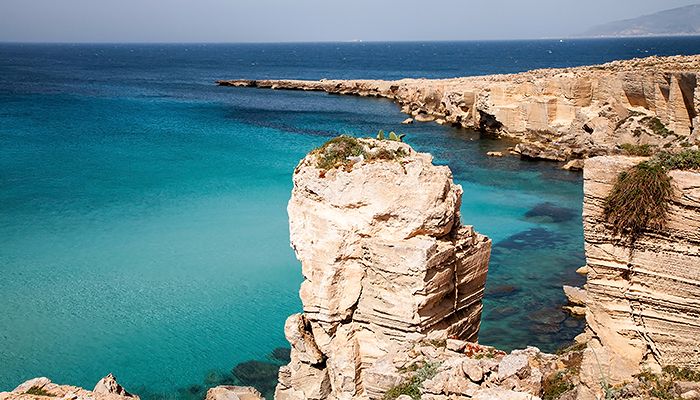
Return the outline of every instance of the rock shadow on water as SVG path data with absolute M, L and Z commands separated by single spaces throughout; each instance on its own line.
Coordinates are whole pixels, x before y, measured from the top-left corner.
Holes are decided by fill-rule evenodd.
M 231 372 L 241 386 L 252 386 L 261 392 L 265 398 L 273 398 L 275 389 L 277 382 L 280 364 L 256 360 L 251 360 L 239 364 L 234 367 Z
M 562 207 L 550 202 L 536 204 L 533 208 L 526 212 L 525 217 L 529 220 L 544 223 L 559 223 L 571 221 L 578 216 L 578 212 L 573 209 Z
M 284 364 L 288 364 L 291 360 L 291 348 L 285 347 L 277 347 L 270 353 L 269 358 L 274 361 L 280 362 Z
M 495 253 L 501 252 L 504 250 L 523 250 L 532 249 L 553 248 L 560 244 L 565 242 L 566 238 L 556 234 L 545 228 L 537 227 L 513 235 L 497 243 L 493 251 Z
M 567 318 L 566 314 L 562 309 L 554 307 L 556 308 L 544 308 L 529 314 L 528 318 L 530 322 L 528 329 L 532 334 L 556 334 L 562 330 L 562 324 Z
M 515 294 L 519 292 L 519 288 L 513 285 L 509 285 L 499 285 L 495 286 L 491 285 L 488 285 L 485 292 L 485 296 L 488 298 L 498 298 L 507 297 Z
M 139 388 L 138 392 L 143 400 L 200 400 L 205 398 L 208 389 L 218 386 L 253 386 L 268 399 L 272 399 L 278 379 L 278 373 L 280 366 L 288 364 L 291 360 L 291 349 L 286 347 L 277 347 L 270 353 L 265 361 L 257 360 L 250 360 L 238 364 L 229 371 L 221 370 L 212 370 L 207 373 L 202 382 L 176 388 L 174 393 L 161 393 L 151 392 L 145 387 Z

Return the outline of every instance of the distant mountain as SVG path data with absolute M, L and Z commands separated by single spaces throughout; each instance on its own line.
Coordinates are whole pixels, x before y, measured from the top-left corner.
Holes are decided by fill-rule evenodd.
M 630 19 L 611 22 L 594 27 L 583 33 L 577 36 L 594 37 L 644 36 L 683 35 L 700 35 L 700 4 L 697 4 L 663 11 L 652 14 Z

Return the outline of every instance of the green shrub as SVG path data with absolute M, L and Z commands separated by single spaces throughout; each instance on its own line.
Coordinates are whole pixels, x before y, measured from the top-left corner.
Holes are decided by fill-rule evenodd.
M 655 117 L 643 117 L 640 121 L 648 127 L 656 134 L 665 138 L 669 136 L 674 134 L 674 132 L 667 129 L 667 127 L 661 122 L 659 118 Z
M 328 141 L 320 147 L 311 152 L 317 156 L 316 167 L 325 171 L 337 168 L 352 169 L 353 162 L 347 158 L 362 156 L 367 161 L 394 160 L 406 156 L 407 152 L 402 148 L 393 150 L 382 147 L 381 148 L 373 147 L 371 143 L 363 140 L 348 136 L 343 135 L 332 139 Z
M 41 387 L 35 386 L 34 386 L 25 392 L 25 393 L 30 395 L 41 396 L 52 396 L 54 395 Z
M 560 371 L 551 375 L 543 381 L 542 390 L 542 400 L 556 400 L 562 395 L 575 387 L 569 378 L 566 371 Z
M 663 166 L 655 162 L 647 161 L 639 164 L 626 171 L 620 173 L 611 193 L 607 197 L 604 204 L 604 215 L 607 221 L 611 224 L 615 233 L 626 233 L 635 238 L 646 229 L 653 228 L 662 229 L 664 225 L 669 208 L 669 204 L 672 194 L 671 180 Z
M 656 151 L 656 146 L 652 146 L 648 144 L 637 145 L 626 143 L 619 146 L 623 151 L 624 155 L 635 156 L 650 156 Z
M 360 156 L 365 154 L 364 146 L 358 139 L 348 136 L 343 135 L 332 139 L 328 141 L 323 145 L 314 151 L 318 156 L 317 167 L 321 169 L 328 170 L 338 167 L 349 165 L 348 157 Z
M 659 163 L 667 170 L 700 170 L 700 150 L 688 150 L 686 149 L 679 153 L 661 153 L 656 156 Z
M 403 395 L 407 395 L 415 400 L 420 400 L 421 396 L 420 387 L 426 380 L 431 379 L 437 374 L 438 364 L 432 363 L 425 363 L 422 367 L 417 369 L 411 378 L 388 390 L 383 397 L 384 400 L 394 400 Z
M 700 372 L 685 368 L 674 366 L 665 366 L 662 370 L 664 374 L 668 376 L 671 380 L 676 381 L 687 381 L 700 382 Z

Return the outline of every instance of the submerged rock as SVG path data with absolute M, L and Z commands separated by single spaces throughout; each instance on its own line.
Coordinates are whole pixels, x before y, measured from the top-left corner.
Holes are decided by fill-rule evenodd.
M 559 223 L 569 221 L 580 215 L 578 212 L 572 209 L 558 206 L 550 202 L 546 202 L 542 203 L 539 203 L 524 215 L 528 218 L 534 218 L 545 219 L 555 223 Z

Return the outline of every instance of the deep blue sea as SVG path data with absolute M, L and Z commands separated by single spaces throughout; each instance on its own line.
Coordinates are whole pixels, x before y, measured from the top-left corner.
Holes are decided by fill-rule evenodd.
M 564 315 L 561 284 L 581 284 L 574 270 L 584 264 L 581 218 L 582 175 L 560 170 L 557 163 L 522 161 L 514 157 L 487 158 L 485 152 L 504 149 L 512 143 L 481 138 L 476 132 L 432 124 L 400 125 L 405 117 L 391 101 L 311 93 L 216 87 L 214 80 L 240 78 L 438 78 L 524 71 L 532 68 L 574 66 L 642 56 L 700 53 L 700 38 L 428 43 L 100 45 L 0 44 L 0 392 L 36 376 L 88 387 L 112 371 L 123 385 L 146 398 L 201 398 L 205 387 L 223 382 L 254 384 L 268 393 L 278 365 L 285 362 L 283 320 L 301 308 L 297 292 L 302 279 L 299 265 L 289 247 L 286 209 L 294 167 L 303 154 L 338 134 L 373 135 L 378 129 L 402 131 L 416 149 L 433 153 L 438 163 L 449 165 L 464 188 L 463 220 L 494 240 L 480 342 L 510 349 L 533 344 L 551 352 L 581 331 L 582 321 Z

